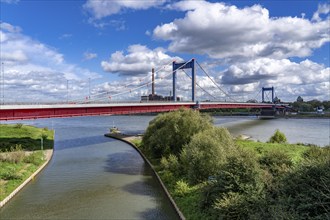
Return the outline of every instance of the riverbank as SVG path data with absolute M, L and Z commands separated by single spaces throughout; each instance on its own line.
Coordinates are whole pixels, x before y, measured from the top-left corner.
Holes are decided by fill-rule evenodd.
M 141 147 L 142 136 L 119 134 L 106 134 L 105 136 L 117 139 L 126 142 L 135 148 L 154 171 L 158 179 L 164 190 L 182 218 L 186 218 L 183 216 L 187 216 L 187 219 L 192 219 L 199 218 L 208 219 L 207 215 L 198 209 L 199 208 L 207 183 L 202 183 L 194 185 L 188 185 L 180 178 L 168 177 L 166 172 L 162 171 L 160 161 L 146 156 Z M 284 157 L 289 156 L 292 162 L 297 165 L 302 160 L 302 156 L 309 148 L 305 146 L 288 144 L 274 144 L 257 142 L 249 140 L 250 137 L 245 135 L 239 135 L 236 139 L 235 143 L 241 148 L 245 149 L 261 157 L 268 154 L 270 152 L 282 152 Z M 179 186 L 181 182 L 183 185 Z
M 48 149 L 41 153 L 44 154 L 44 162 L 39 168 L 35 167 L 33 167 L 38 169 L 33 172 L 31 172 L 35 169 L 31 168 L 25 173 L 23 177 L 28 176 L 23 182 L 19 185 L 18 186 L 19 182 L 14 182 L 10 183 L 10 180 L 5 181 L 7 180 L 0 179 L 0 184 L 2 188 L 3 186 L 4 191 L 0 196 L 0 208 L 4 206 L 12 198 L 23 188 L 32 180 L 44 169 L 51 159 L 53 154 L 53 150 L 52 149 Z M 27 169 L 26 165 L 24 165 L 24 169 Z M 30 152 L 29 152 L 31 156 L 34 153 Z M 15 189 L 12 192 L 11 189 Z M 22 180 L 24 179 L 22 176 Z M 21 171 L 22 170 L 18 171 L 21 172 Z
M 106 138 L 107 137 L 113 138 L 118 140 L 123 141 L 131 146 L 140 154 L 143 159 L 149 166 L 152 170 L 165 193 L 176 211 L 178 215 L 181 220 L 185 220 L 186 219 L 182 213 L 172 197 L 170 192 L 168 190 L 165 185 L 162 181 L 156 170 L 155 170 L 153 165 L 144 154 L 138 147 L 136 144 L 141 142 L 142 138 L 142 136 L 140 135 L 127 135 L 120 133 L 114 133 L 110 134 L 105 134 Z
M 53 154 L 54 132 L 45 128 L 38 128 L 21 124 L 11 125 L 6 125 L 2 124 L 0 127 L 0 208 L 3 206 L 23 188 L 27 184 L 36 177 L 39 172 L 46 166 L 51 159 Z

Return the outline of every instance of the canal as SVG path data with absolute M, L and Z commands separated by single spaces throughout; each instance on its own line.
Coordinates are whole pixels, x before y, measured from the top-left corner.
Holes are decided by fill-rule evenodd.
M 47 127 L 56 131 L 54 156 L 49 164 L 37 178 L 29 184 L 4 207 L 0 211 L 0 219 L 146 219 L 179 219 L 175 211 L 166 197 L 151 170 L 136 151 L 129 145 L 103 136 L 113 125 L 118 127 L 123 132 L 129 134 L 143 133 L 153 116 L 97 116 L 93 117 L 85 117 L 54 119 L 41 119 L 30 121 L 19 121 L 19 123 L 34 125 L 40 127 Z M 267 141 L 277 128 L 285 133 L 290 143 L 311 143 L 323 146 L 329 144 L 329 119 L 289 119 L 261 120 L 251 117 L 214 117 L 214 125 L 227 127 L 233 135 L 244 134 L 250 136 L 253 140 Z

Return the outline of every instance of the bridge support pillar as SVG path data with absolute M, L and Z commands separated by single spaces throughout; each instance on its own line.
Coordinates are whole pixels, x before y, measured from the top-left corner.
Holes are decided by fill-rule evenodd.
M 196 85 L 196 81 L 195 64 L 195 59 L 190 60 L 192 61 L 180 63 L 173 62 L 173 100 L 176 101 L 176 70 L 179 69 L 186 69 L 191 68 L 192 72 L 192 101 L 195 102 Z
M 173 81 L 172 79 L 173 84 L 172 88 L 173 94 L 173 101 L 176 102 L 176 77 L 175 64 L 175 60 L 173 63 Z
M 272 93 L 272 95 L 271 102 L 274 103 L 274 87 L 262 87 L 262 102 L 265 102 L 264 95 L 265 91 L 271 91 Z

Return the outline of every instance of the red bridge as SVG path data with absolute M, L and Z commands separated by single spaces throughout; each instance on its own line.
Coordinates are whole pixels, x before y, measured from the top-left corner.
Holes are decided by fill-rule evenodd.
M 51 104 L 29 105 L 0 105 L 0 120 L 12 120 L 31 119 L 46 118 L 67 117 L 84 116 L 107 115 L 137 114 L 146 113 L 152 113 L 172 111 L 182 107 L 186 108 L 203 109 L 233 109 L 238 108 L 243 109 L 247 109 L 251 108 L 256 109 L 260 109 L 285 108 L 281 105 L 262 103 L 240 103 L 218 102 L 202 102 L 197 104 L 194 102 L 148 102 L 146 103 L 115 103 L 93 104 Z

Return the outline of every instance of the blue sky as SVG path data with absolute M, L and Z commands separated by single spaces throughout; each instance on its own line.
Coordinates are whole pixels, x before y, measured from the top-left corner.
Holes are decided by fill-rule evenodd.
M 109 96 L 114 100 L 139 100 L 139 96 L 150 93 L 149 86 L 134 89 L 150 79 L 150 70 L 153 66 L 157 69 L 174 60 L 188 60 L 194 57 L 220 86 L 236 100 L 243 101 L 254 98 L 259 99 L 258 93 L 263 86 L 275 86 L 276 95 L 284 101 L 294 101 L 299 94 L 306 99 L 329 100 L 329 79 L 330 75 L 329 46 L 330 36 L 329 1 L 204 1 L 137 0 L 133 1 L 110 1 L 106 0 L 64 1 L 1 0 L 1 64 L 3 62 L 5 101 L 20 101 L 27 100 L 36 101 L 85 100 L 87 95 L 93 100 L 109 101 Z M 197 96 L 200 100 L 216 98 L 222 100 L 229 99 L 216 88 L 210 80 L 199 69 L 198 74 L 199 85 L 211 93 L 212 98 L 199 88 Z M 157 73 L 157 93 L 167 95 L 171 89 L 170 66 Z M 178 76 L 178 94 L 186 100 L 190 99 L 190 80 L 181 72 Z

